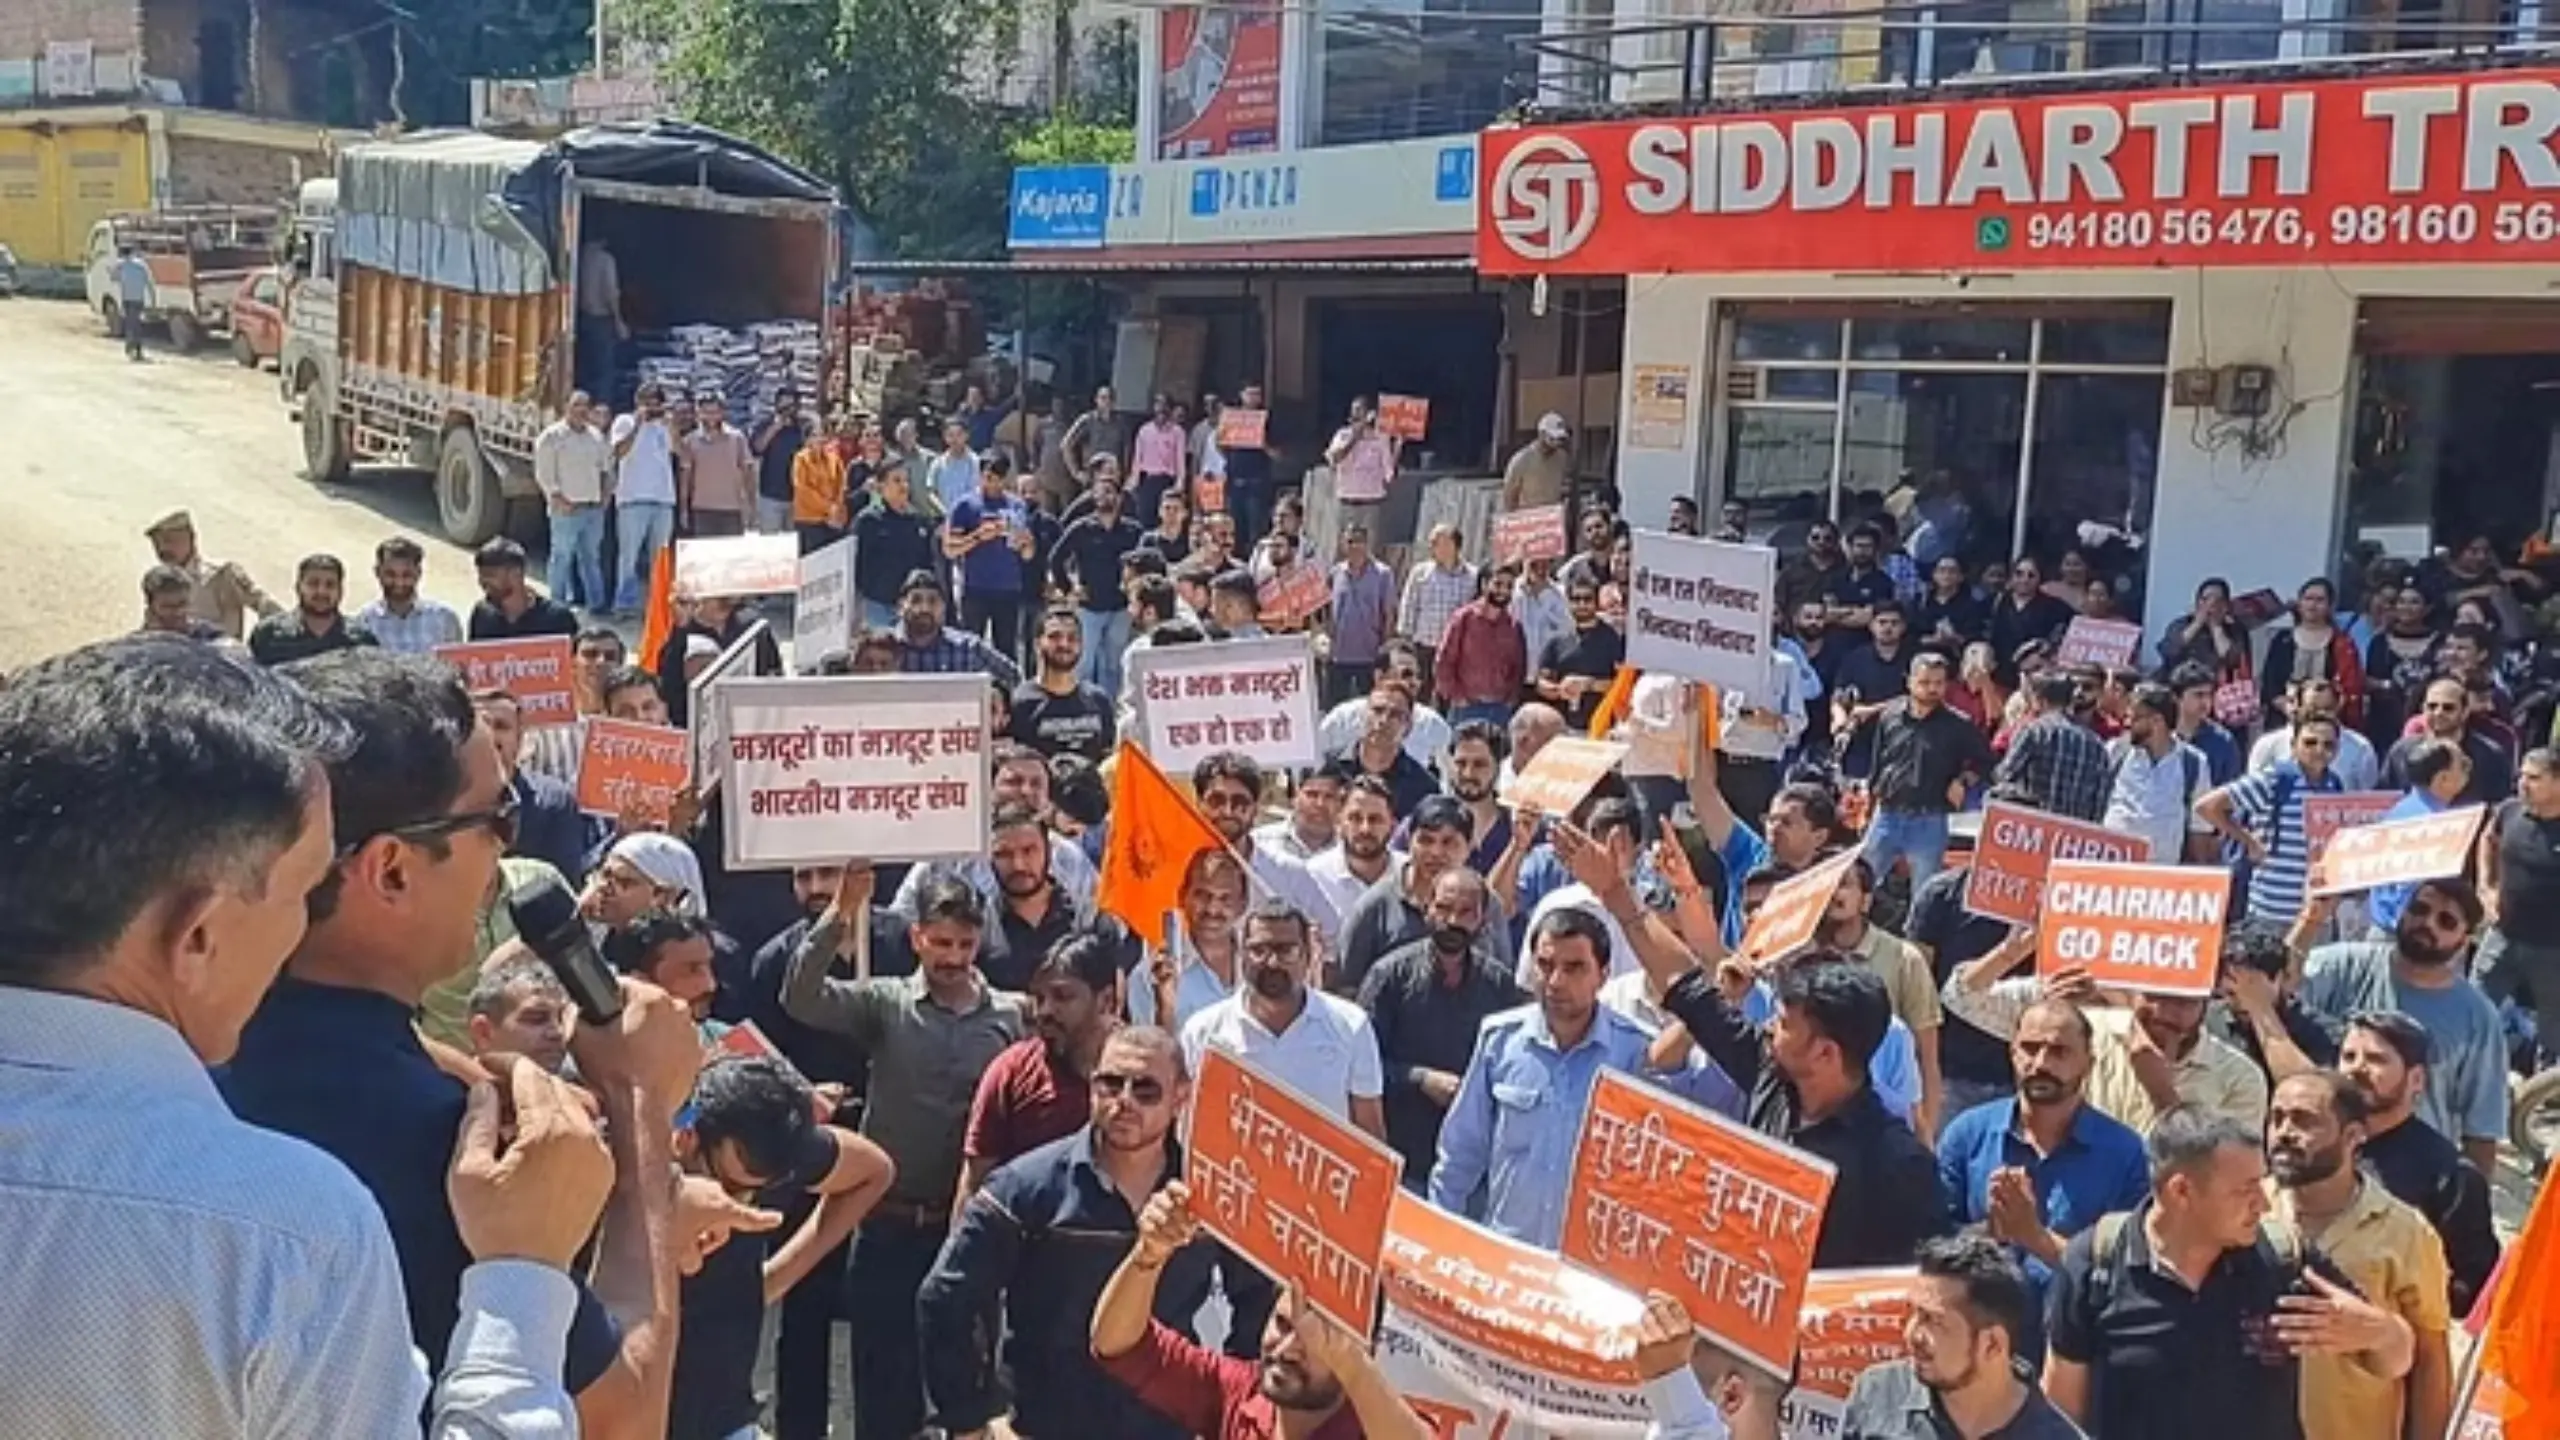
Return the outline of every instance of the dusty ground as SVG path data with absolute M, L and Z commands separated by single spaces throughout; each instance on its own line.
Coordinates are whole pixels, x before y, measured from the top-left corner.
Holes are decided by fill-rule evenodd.
M 369 575 L 373 546 L 393 534 L 410 534 L 428 550 L 425 591 L 461 610 L 477 597 L 466 553 L 442 539 L 423 474 L 362 469 L 348 486 L 314 486 L 301 478 L 299 436 L 270 372 L 240 370 L 221 348 L 183 357 L 155 345 L 144 364 L 131 364 L 78 305 L 18 298 L 0 304 L 0 428 L 15 439 L 0 463 L 0 672 L 138 624 L 140 577 L 153 558 L 142 527 L 174 507 L 192 510 L 206 554 L 240 563 L 278 599 L 289 599 L 296 561 L 313 551 L 335 554 L 349 567 L 350 612 L 374 595 Z

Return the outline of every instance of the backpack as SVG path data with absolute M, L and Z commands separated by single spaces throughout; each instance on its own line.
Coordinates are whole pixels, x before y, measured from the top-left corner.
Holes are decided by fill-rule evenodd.
M 2087 1282 L 2082 1291 L 2084 1308 L 2092 1314 L 2103 1313 L 2126 1277 L 2126 1233 L 2134 1212 L 2112 1212 L 2101 1216 L 2092 1228 L 2092 1258 Z M 2270 1214 L 2261 1221 L 2257 1248 L 2265 1262 L 2299 1272 L 2307 1263 L 2307 1252 L 2301 1236 L 2291 1225 Z

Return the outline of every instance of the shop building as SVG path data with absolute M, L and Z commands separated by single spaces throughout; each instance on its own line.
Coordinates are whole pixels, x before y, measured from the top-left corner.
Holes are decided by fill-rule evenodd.
M 1728 106 L 1697 88 L 1684 115 L 1602 121 L 1543 119 L 1485 134 L 1477 264 L 1528 289 L 1614 276 L 1626 284 L 1618 480 L 1639 523 L 1661 523 L 1674 496 L 1746 503 L 1755 529 L 1787 544 L 1815 517 L 1854 521 L 1890 505 L 1918 550 L 1981 561 L 2029 552 L 2050 572 L 2076 546 L 2125 584 L 2155 634 L 2210 576 L 2281 592 L 2375 552 L 2413 557 L 2486 531 L 2508 550 L 2551 527 L 2560 492 L 2560 68 L 2494 68 L 2439 54 L 2372 74 L 2292 78 L 2268 66 L 2240 75 L 2192 67 L 2128 87 L 1995 95 L 1952 88 L 1875 103 L 1777 111 Z

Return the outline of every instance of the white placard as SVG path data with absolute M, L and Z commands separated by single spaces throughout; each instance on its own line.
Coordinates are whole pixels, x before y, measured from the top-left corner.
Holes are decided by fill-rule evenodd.
M 867 676 L 734 679 L 711 692 L 726 750 L 721 757 L 725 861 L 732 870 L 786 868 L 856 859 L 895 861 L 981 856 L 986 852 L 990 775 L 986 689 L 979 676 Z
M 1150 758 L 1169 775 L 1184 776 L 1207 755 L 1230 751 L 1245 754 L 1266 768 L 1311 767 L 1319 763 L 1313 657 L 1308 636 L 1297 635 L 1136 649 L 1127 662 Z
M 1721 690 L 1750 694 L 1768 685 L 1777 557 L 1771 548 L 1638 530 L 1633 533 L 1627 604 L 1626 662 L 1642 672 L 1669 674 L 1713 684 Z
M 844 650 L 850 645 L 854 572 L 854 540 L 849 536 L 798 558 L 798 591 L 793 616 L 792 668 L 796 674 L 813 674 L 828 655 Z
M 680 600 L 793 593 L 799 581 L 798 540 L 794 532 L 680 540 L 676 541 L 672 592 Z
M 45 95 L 57 98 L 74 98 L 95 95 L 97 88 L 97 71 L 94 41 L 85 39 L 73 41 L 47 41 L 44 61 Z
M 769 622 L 759 619 L 688 683 L 687 728 L 691 740 L 692 778 L 699 799 L 711 797 L 723 772 L 718 756 L 725 743 L 725 732 L 720 730 L 721 717 L 710 698 L 716 685 L 731 679 L 758 675 L 763 641 L 770 631 Z

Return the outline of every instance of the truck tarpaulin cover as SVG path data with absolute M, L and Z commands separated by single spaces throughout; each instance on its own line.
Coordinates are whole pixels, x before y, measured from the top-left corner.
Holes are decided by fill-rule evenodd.
M 706 127 L 675 121 L 599 126 L 572 131 L 544 147 L 538 157 L 506 178 L 503 203 L 556 260 L 561 258 L 560 195 L 566 180 L 579 178 L 676 187 L 703 185 L 720 194 L 755 199 L 792 199 L 833 205 L 837 194 L 826 182 L 753 144 Z

